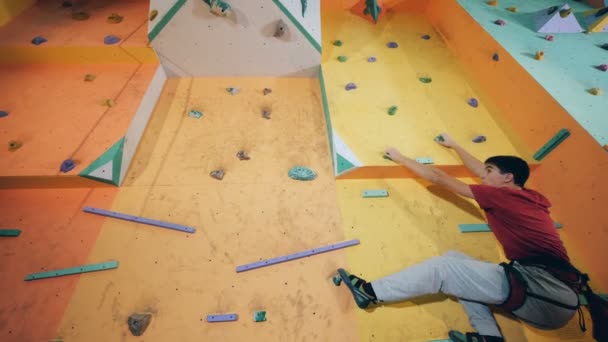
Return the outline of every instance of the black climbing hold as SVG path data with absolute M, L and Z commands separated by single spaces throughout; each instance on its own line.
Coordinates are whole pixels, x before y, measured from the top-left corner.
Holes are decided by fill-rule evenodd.
M 66 173 L 74 169 L 75 165 L 74 161 L 70 159 L 67 159 L 63 161 L 60 167 L 60 171 L 64 173 Z
M 608 50 L 608 43 L 601 45 L 601 48 L 605 50 Z
M 262 113 L 262 117 L 269 120 L 271 119 L 271 111 L 269 110 L 263 110 Z
M 498 53 L 495 53 L 492 58 L 494 61 L 499 61 L 500 58 Z
M 264 88 L 263 91 L 263 95 L 265 96 L 271 93 L 272 93 L 272 89 L 268 88 Z
M 424 35 L 420 37 L 425 40 L 430 40 L 431 38 L 431 36 L 427 34 Z
M 129 316 L 128 321 L 128 327 L 131 333 L 135 336 L 141 336 L 145 331 L 151 321 L 152 315 L 148 313 L 144 314 L 133 314 Z
M 247 152 L 242 150 L 238 152 L 236 156 L 240 159 L 238 160 L 249 160 L 251 159 Z

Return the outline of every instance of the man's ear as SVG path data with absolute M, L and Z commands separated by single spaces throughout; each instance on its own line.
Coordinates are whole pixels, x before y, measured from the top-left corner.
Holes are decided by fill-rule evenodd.
M 506 173 L 504 174 L 503 174 L 505 182 L 506 183 L 514 182 L 514 175 L 511 173 Z

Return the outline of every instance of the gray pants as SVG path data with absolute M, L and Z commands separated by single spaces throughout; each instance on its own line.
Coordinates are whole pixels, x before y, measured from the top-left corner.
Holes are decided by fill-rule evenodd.
M 509 293 L 509 285 L 503 267 L 497 264 L 476 260 L 460 252 L 450 251 L 442 256 L 434 257 L 413 266 L 372 282 L 372 286 L 379 301 L 390 302 L 401 301 L 428 294 L 442 293 L 457 297 L 467 313 L 472 327 L 481 335 L 502 336 L 488 305 L 504 303 Z M 515 312 L 519 318 L 539 328 L 552 329 L 565 325 L 574 315 L 575 310 L 564 309 L 551 304 L 528 298 L 523 307 Z M 569 305 L 577 305 L 578 296 L 564 284 L 560 282 L 545 271 L 534 267 L 517 267 L 530 285 L 530 290 L 534 293 L 545 296 Z

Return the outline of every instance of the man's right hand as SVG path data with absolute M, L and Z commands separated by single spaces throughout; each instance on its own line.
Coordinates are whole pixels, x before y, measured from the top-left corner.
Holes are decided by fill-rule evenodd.
M 457 144 L 449 135 L 445 133 L 442 133 L 438 136 L 442 138 L 443 139 L 436 139 L 437 143 L 449 148 L 453 148 L 457 146 Z

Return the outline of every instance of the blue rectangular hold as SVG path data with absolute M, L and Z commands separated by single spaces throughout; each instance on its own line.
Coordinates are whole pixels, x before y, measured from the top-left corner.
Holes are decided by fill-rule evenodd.
M 418 163 L 425 164 L 433 164 L 434 162 L 432 158 L 428 157 L 420 157 L 415 159 Z
M 388 197 L 388 191 L 384 189 L 380 189 L 378 190 L 364 190 L 362 193 L 362 197 L 365 198 L 387 197 Z
M 271 259 L 264 260 L 240 266 L 237 266 L 236 271 L 237 273 L 272 265 L 297 259 L 302 258 L 313 255 L 331 251 L 352 246 L 357 245 L 361 242 L 357 239 L 347 241 L 338 243 L 331 245 L 299 252 L 292 254 Z
M 230 313 L 232 314 L 217 314 L 207 315 L 207 322 L 211 323 L 216 322 L 224 322 L 235 321 L 238 319 L 238 315 L 234 313 Z
M 462 233 L 477 232 L 490 232 L 491 230 L 488 224 L 482 224 L 484 223 L 480 224 L 459 224 L 459 227 Z M 562 224 L 558 222 L 554 222 L 554 225 L 556 229 L 562 228 Z
M 190 233 L 194 233 L 196 231 L 195 228 L 190 227 L 156 220 L 145 218 L 135 216 L 101 209 L 89 207 L 83 207 L 84 212 L 100 215 L 129 221 L 139 223 L 156 226 L 163 228 L 171 229 Z

